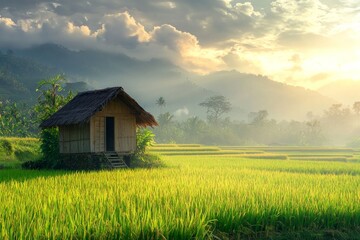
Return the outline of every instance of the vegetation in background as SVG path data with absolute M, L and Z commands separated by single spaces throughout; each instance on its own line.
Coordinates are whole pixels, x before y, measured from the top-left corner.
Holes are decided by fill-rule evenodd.
M 38 102 L 34 108 L 37 115 L 37 120 L 38 124 L 47 119 L 73 98 L 73 94 L 70 92 L 64 94 L 64 90 L 63 86 L 66 81 L 65 77 L 62 75 L 57 75 L 53 77 L 39 82 L 37 90 L 40 94 L 38 98 Z M 46 166 L 44 167 L 53 168 L 59 159 L 59 133 L 58 128 L 51 128 L 41 129 L 40 136 L 41 146 L 40 146 L 43 157 L 42 161 Z
M 40 159 L 41 155 L 39 147 L 39 140 L 34 138 L 8 138 L 0 137 L 0 165 L 4 167 L 17 167 L 21 164 L 27 161 L 32 160 L 36 160 Z
M 156 104 L 161 108 L 162 108 L 166 106 L 166 102 L 164 98 L 163 97 L 159 97 L 156 101 Z
M 230 112 L 231 108 L 231 104 L 224 96 L 218 95 L 219 96 L 214 96 L 210 97 L 203 102 L 202 101 L 199 105 L 206 108 L 208 122 L 216 124 L 219 123 L 223 114 Z
M 247 121 L 239 121 L 226 118 L 220 118 L 215 126 L 211 120 L 206 121 L 196 116 L 192 116 L 186 119 L 179 119 L 169 112 L 162 113 L 157 118 L 159 126 L 154 129 L 156 143 L 196 143 L 208 145 L 240 145 L 251 146 L 251 145 L 300 146 L 345 145 L 347 143 L 352 147 L 360 147 L 356 140 L 360 135 L 360 120 L 356 106 L 352 109 L 345 107 L 340 104 L 334 104 L 321 115 L 315 115 L 309 111 L 306 121 L 279 121 L 270 118 L 270 113 L 266 110 L 262 110 L 249 113 Z
M 0 136 L 13 137 L 27 137 L 34 136 L 37 131 L 37 127 L 33 120 L 34 116 L 34 112 L 25 104 L 21 104 L 8 100 L 0 101 Z

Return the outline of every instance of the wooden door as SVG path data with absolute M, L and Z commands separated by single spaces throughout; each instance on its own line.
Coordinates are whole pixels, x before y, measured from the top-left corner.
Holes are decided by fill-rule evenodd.
M 106 151 L 115 151 L 115 122 L 114 117 L 106 117 L 105 126 L 105 139 Z

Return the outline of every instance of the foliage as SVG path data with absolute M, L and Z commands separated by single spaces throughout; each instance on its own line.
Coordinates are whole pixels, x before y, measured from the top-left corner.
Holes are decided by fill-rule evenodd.
M 28 108 L 25 104 L 19 104 L 15 102 L 9 101 L 11 100 L 7 100 L 0 103 L 0 136 L 13 137 L 26 137 L 33 136 L 36 131 L 36 127 L 32 119 L 34 114 L 33 114 L 32 110 Z
M 151 146 L 155 143 L 154 138 L 155 136 L 152 131 L 146 128 L 138 128 L 137 131 L 137 147 L 136 152 L 141 155 L 145 153 L 147 147 Z
M 57 162 L 59 159 L 59 130 L 56 128 L 48 128 L 50 129 L 45 129 L 41 130 L 40 137 L 41 141 L 40 148 L 43 155 L 43 161 L 44 159 L 46 163 L 47 161 L 47 168 L 51 168 L 55 167 Z
M 137 131 L 137 144 L 135 154 L 137 158 L 142 159 L 143 159 L 145 152 L 147 147 L 151 146 L 155 143 L 154 139 L 155 135 L 154 136 L 153 132 L 146 128 L 138 128 Z
M 260 110 L 262 111 L 254 112 L 249 113 L 250 124 L 260 125 L 261 124 L 265 124 L 266 120 L 267 121 L 269 120 L 267 119 L 269 114 L 268 114 L 267 110 Z
M 163 166 L 163 164 L 160 158 L 160 157 L 155 154 L 149 153 L 147 151 L 148 147 L 152 146 L 155 143 L 154 138 L 155 137 L 154 133 L 150 130 L 146 128 L 138 128 L 137 131 L 137 147 L 135 153 L 131 158 L 131 167 L 149 168 L 154 167 L 158 167 Z
M 53 77 L 42 81 L 41 81 L 36 91 L 40 93 L 38 98 L 38 102 L 34 108 L 37 115 L 37 119 L 39 123 L 47 119 L 52 115 L 73 98 L 73 94 L 69 92 L 65 95 L 63 95 L 64 89 L 62 85 L 67 81 L 63 75 L 57 75 Z M 43 155 L 43 160 L 48 163 L 47 166 L 49 169 L 55 167 L 57 162 L 59 158 L 59 132 L 57 128 L 48 128 L 46 129 L 42 129 L 40 134 L 41 146 L 41 151 Z
M 3 68 L 0 68 L 0 82 L 2 86 L 5 90 L 5 94 L 6 93 L 6 89 L 13 90 L 18 93 L 22 93 L 24 95 L 29 95 L 29 90 L 25 87 L 23 83 L 19 82 L 14 75 L 9 72 L 5 67 L 1 67 Z M 2 58 L 0 54 L 0 63 Z M 21 96 L 18 97 L 21 98 Z
M 210 97 L 203 102 L 202 101 L 199 105 L 206 108 L 207 110 L 207 117 L 209 121 L 209 122 L 216 123 L 220 120 L 224 113 L 230 112 L 231 108 L 231 104 L 224 96 L 218 95 L 219 96 L 214 96 Z
M 173 116 L 170 112 L 166 112 L 161 114 L 157 117 L 157 123 L 158 121 L 159 125 L 154 131 L 157 141 L 166 142 L 174 142 L 177 136 L 178 138 L 180 130 L 177 128 L 177 124 L 174 120 L 174 114 Z
M 16 170 L 0 171 L 0 199 L 0 209 L 1 239 L 72 239 L 236 239 L 356 239 L 360 231 L 360 222 L 358 198 L 360 175 L 360 165 L 338 162 L 330 162 L 326 164 L 319 162 L 289 161 L 245 159 L 231 156 L 166 156 L 164 159 L 169 168 L 114 171 L 64 173 L 55 171 L 22 171 Z
M 38 83 L 38 87 L 35 91 L 39 92 L 38 101 L 34 108 L 37 114 L 37 118 L 39 123 L 47 119 L 68 102 L 74 97 L 71 91 L 68 92 L 64 95 L 65 90 L 63 86 L 67 81 L 64 75 L 56 75 L 56 76 L 43 80 Z
M 4 152 L 7 156 L 11 156 L 13 153 L 14 152 L 13 147 L 11 143 L 8 139 L 1 139 L 0 142 L 0 146 L 3 150 Z
M 310 112 L 307 116 L 308 120 L 297 121 L 293 120 L 289 121 L 278 121 L 270 118 L 271 113 L 265 110 L 249 113 L 247 121 L 241 121 L 231 120 L 227 118 L 221 119 L 215 124 L 209 121 L 207 122 L 197 117 L 190 117 L 184 120 L 178 120 L 169 112 L 159 115 L 157 120 L 161 125 L 154 129 L 156 143 L 195 143 L 211 145 L 302 145 L 307 146 L 340 145 L 344 145 L 360 136 L 360 125 L 357 113 L 339 104 L 334 104 L 321 115 L 316 115 Z
M 153 168 L 164 167 L 165 165 L 160 156 L 160 155 L 152 153 L 144 153 L 144 154 L 141 158 L 134 156 L 131 159 L 131 163 L 130 167 L 133 168 Z
M 156 104 L 160 107 L 165 107 L 166 106 L 166 102 L 164 98 L 162 97 L 160 97 L 156 100 Z

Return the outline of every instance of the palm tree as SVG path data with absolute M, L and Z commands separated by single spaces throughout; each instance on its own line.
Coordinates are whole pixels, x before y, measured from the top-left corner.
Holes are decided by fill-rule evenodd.
M 159 97 L 156 101 L 156 104 L 161 108 L 166 106 L 166 103 L 164 98 L 163 97 Z

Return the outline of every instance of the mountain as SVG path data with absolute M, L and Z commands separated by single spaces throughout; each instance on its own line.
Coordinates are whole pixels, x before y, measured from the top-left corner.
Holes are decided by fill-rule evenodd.
M 0 54 L 0 99 L 5 99 L 33 101 L 34 97 L 35 89 L 39 80 L 46 78 L 54 74 L 53 70 L 47 67 L 28 59 L 16 56 L 12 54 Z
M 118 84 L 127 77 L 146 77 L 173 76 L 179 74 L 182 70 L 176 66 L 164 60 L 158 59 L 152 59 L 147 61 L 143 61 L 131 58 L 123 54 L 115 53 L 107 53 L 96 50 L 89 50 L 73 51 L 59 45 L 53 44 L 44 44 L 27 49 L 17 50 L 13 51 L 20 56 L 30 58 L 37 62 L 57 69 L 61 72 L 63 72 L 70 76 L 74 80 L 83 80 L 93 82 L 93 84 L 98 85 Z M 127 82 L 132 80 L 126 79 Z
M 348 105 L 352 105 L 355 101 L 360 101 L 360 81 L 349 81 L 344 80 L 342 81 L 335 81 L 328 84 L 318 89 L 318 92 L 322 93 L 322 94 L 333 98 L 344 104 Z
M 65 73 L 68 78 L 71 82 L 76 82 L 80 81 L 85 82 L 94 88 L 100 88 L 114 86 L 123 86 L 128 93 L 133 96 L 147 109 L 156 115 L 163 111 L 155 105 L 156 99 L 161 96 L 165 98 L 167 103 L 167 111 L 174 112 L 181 108 L 191 108 L 193 113 L 203 110 L 196 104 L 214 93 L 197 86 L 196 84 L 188 80 L 194 75 L 167 61 L 161 59 L 139 60 L 117 53 L 107 53 L 95 50 L 91 50 L 73 51 L 55 44 L 46 44 L 26 49 L 14 50 L 15 54 L 24 58 L 31 59 L 36 62 L 56 69 L 60 72 Z
M 222 71 L 203 76 L 194 74 L 186 71 L 168 61 L 161 59 L 140 60 L 118 53 L 107 53 L 95 50 L 88 50 L 74 51 L 55 44 L 46 44 L 26 49 L 14 49 L 12 54 L 3 54 L 4 61 L 0 63 L 0 69 L 7 74 L 5 80 L 0 81 L 1 89 L 6 88 L 5 96 L 18 96 L 21 88 L 14 86 L 22 86 L 31 95 L 38 80 L 56 73 L 64 73 L 70 81 L 69 88 L 81 91 L 89 89 L 116 86 L 121 86 L 143 106 L 155 115 L 165 111 L 176 113 L 177 117 L 196 116 L 206 117 L 206 110 L 199 106 L 200 102 L 213 95 L 223 95 L 228 98 L 234 108 L 229 115 L 234 119 L 247 119 L 249 112 L 267 110 L 271 117 L 279 119 L 304 119 L 308 111 L 321 112 L 335 102 L 335 101 L 316 92 L 299 87 L 292 86 L 273 81 L 263 76 L 240 73 L 236 71 Z M 160 109 L 155 103 L 160 96 L 166 100 L 166 109 Z M 24 98 L 30 95 L 23 94 Z
M 235 71 L 222 71 L 198 78 L 197 82 L 202 86 L 207 89 L 218 92 L 228 97 L 233 106 L 233 112 L 236 118 L 245 118 L 249 112 L 263 110 L 267 110 L 271 117 L 278 119 L 305 119 L 306 114 L 310 111 L 314 113 L 320 113 L 337 101 L 322 95 L 315 91 L 309 90 L 301 87 L 297 87 L 278 82 L 273 81 L 266 77 L 260 75 L 246 74 Z

